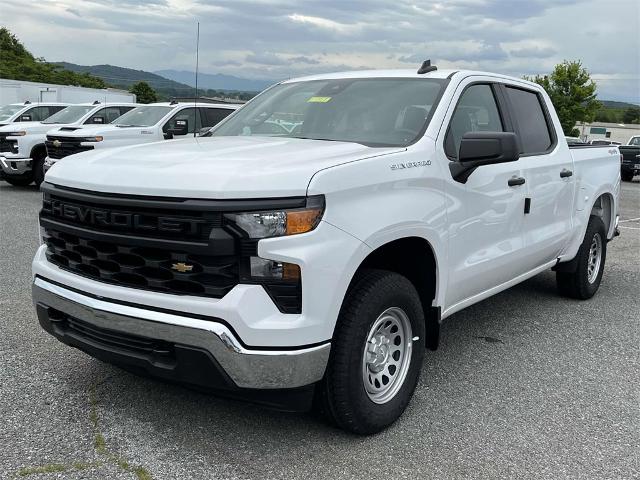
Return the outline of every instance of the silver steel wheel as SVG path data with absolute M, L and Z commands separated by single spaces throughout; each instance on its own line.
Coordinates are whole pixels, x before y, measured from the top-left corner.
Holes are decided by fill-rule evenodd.
M 602 256 L 602 239 L 600 234 L 596 233 L 593 238 L 589 251 L 587 268 L 588 278 L 588 282 L 591 284 L 595 283 L 598 276 L 601 264 Z
M 389 401 L 398 393 L 404 382 L 409 369 L 412 353 L 412 330 L 410 321 L 407 315 L 401 308 L 391 307 L 383 312 L 376 320 L 369 331 L 363 352 L 362 370 L 364 386 L 367 394 L 374 403 L 383 404 Z

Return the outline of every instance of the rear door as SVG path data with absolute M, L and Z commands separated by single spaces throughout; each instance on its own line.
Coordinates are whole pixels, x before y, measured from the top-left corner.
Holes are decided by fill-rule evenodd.
M 522 235 L 525 188 L 522 184 L 522 160 L 478 167 L 463 184 L 453 180 L 447 182 L 447 193 L 451 203 L 447 211 L 449 227 L 449 285 L 446 302 L 451 307 L 511 280 L 525 272 L 519 259 L 524 247 Z M 450 120 L 445 119 L 447 131 L 444 143 L 444 149 L 449 161 L 456 162 L 460 142 L 464 133 L 482 131 L 513 131 L 511 123 L 499 99 L 500 87 L 490 81 L 467 80 L 458 87 L 464 89 L 457 99 L 452 100 L 456 105 Z
M 530 270 L 556 259 L 568 242 L 572 226 L 572 215 L 575 180 L 573 161 L 567 146 L 558 144 L 557 135 L 544 99 L 540 93 L 513 85 L 503 85 L 503 89 L 515 130 L 519 137 L 522 149 L 520 161 L 523 168 L 527 201 L 523 228 L 525 247 L 520 261 Z

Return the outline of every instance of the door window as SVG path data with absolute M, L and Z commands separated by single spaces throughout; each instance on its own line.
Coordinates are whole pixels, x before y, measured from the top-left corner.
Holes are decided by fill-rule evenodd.
M 27 110 L 20 115 L 16 120 L 16 122 L 25 121 L 43 121 L 55 112 L 54 109 L 50 111 L 50 107 L 46 106 L 38 106 Z
M 171 129 L 175 128 L 177 120 L 186 120 L 188 123 L 188 133 L 193 133 L 201 128 L 200 115 L 195 108 L 186 108 L 177 113 L 165 124 L 163 128 L 163 132 L 166 133 Z
M 523 155 L 531 155 L 543 153 L 550 149 L 553 143 L 550 127 L 546 116 L 543 110 L 540 96 L 535 92 L 529 91 L 507 86 L 506 93 L 509 100 L 521 142 Z
M 215 125 L 228 116 L 228 115 L 234 111 L 230 109 L 214 108 L 200 108 L 200 112 L 202 117 L 202 127 L 211 127 Z
M 498 107 L 491 86 L 487 84 L 476 84 L 468 87 L 461 96 L 451 119 L 445 140 L 445 149 L 447 156 L 451 159 L 457 158 L 461 140 L 464 134 L 470 132 L 487 131 L 500 132 L 504 130 Z

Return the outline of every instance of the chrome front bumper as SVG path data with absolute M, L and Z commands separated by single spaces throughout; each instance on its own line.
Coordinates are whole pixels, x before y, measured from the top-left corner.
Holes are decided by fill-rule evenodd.
M 16 158 L 8 157 L 0 155 L 0 167 L 5 174 L 10 175 L 21 175 L 30 172 L 32 168 L 32 158 Z
M 56 326 L 57 319 L 66 316 L 81 321 L 89 335 L 86 339 L 86 344 L 99 349 L 101 343 L 89 334 L 93 331 L 127 335 L 162 342 L 167 344 L 185 346 L 207 352 L 216 362 L 237 387 L 255 389 L 280 389 L 301 387 L 318 381 L 323 377 L 329 356 L 330 343 L 298 349 L 271 349 L 249 348 L 243 345 L 229 327 L 215 319 L 207 320 L 184 316 L 177 312 L 153 310 L 139 306 L 120 303 L 83 294 L 52 283 L 41 277 L 36 277 L 32 286 L 32 294 L 40 322 L 47 331 L 62 341 L 71 344 L 63 339 L 67 335 Z M 90 350 L 82 348 L 83 338 L 74 338 L 75 345 L 91 354 Z M 151 369 L 155 360 L 151 357 L 148 361 Z

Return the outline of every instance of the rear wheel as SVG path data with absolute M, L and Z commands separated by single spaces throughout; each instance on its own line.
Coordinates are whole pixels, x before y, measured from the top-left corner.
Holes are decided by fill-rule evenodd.
M 600 217 L 591 215 L 583 241 L 576 257 L 576 268 L 574 272 L 557 272 L 556 277 L 559 292 L 565 296 L 578 299 L 587 299 L 592 297 L 598 289 L 602 279 L 606 258 L 607 239 L 605 226 Z
M 628 181 L 628 182 L 633 180 L 634 174 L 633 172 L 623 172 L 625 171 L 621 172 L 621 177 L 623 181 Z
M 378 432 L 390 425 L 403 413 L 413 395 L 419 376 L 425 348 L 425 320 L 419 296 L 411 282 L 400 274 L 370 269 L 360 276 L 346 298 L 337 324 L 329 363 L 323 384 L 322 400 L 325 412 L 340 428 L 359 434 L 369 434 Z

